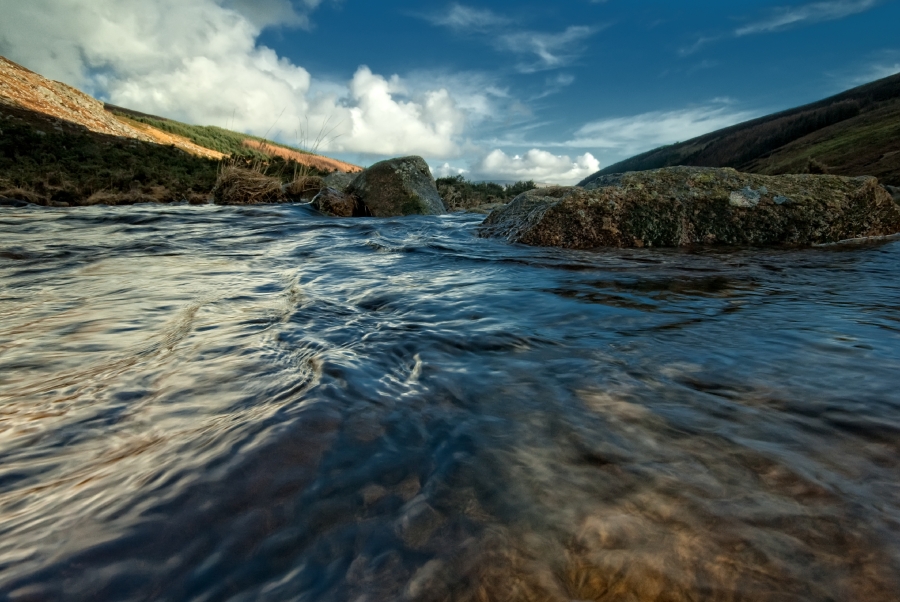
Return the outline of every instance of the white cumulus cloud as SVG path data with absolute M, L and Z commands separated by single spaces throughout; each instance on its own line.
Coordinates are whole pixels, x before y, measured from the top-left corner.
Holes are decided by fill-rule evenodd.
M 599 170 L 601 165 L 594 156 L 588 153 L 574 159 L 564 155 L 556 155 L 544 150 L 532 149 L 521 155 L 511 156 L 497 148 L 472 165 L 472 179 L 523 181 L 528 180 L 558 184 L 574 184 Z
M 315 138 L 318 132 L 328 132 L 317 150 L 378 155 L 417 154 L 451 158 L 460 154 L 458 139 L 468 125 L 490 114 L 491 90 L 467 90 L 460 95 L 441 85 L 407 82 L 397 76 L 385 77 L 361 65 L 349 82 L 315 81 L 309 72 L 257 42 L 263 28 L 274 25 L 308 26 L 309 15 L 323 0 L 293 2 L 283 0 L 117 0 L 0 0 L 0 53 L 53 79 L 59 79 L 117 104 L 194 123 L 222 125 L 257 134 L 280 133 L 283 140 L 293 142 L 305 136 Z

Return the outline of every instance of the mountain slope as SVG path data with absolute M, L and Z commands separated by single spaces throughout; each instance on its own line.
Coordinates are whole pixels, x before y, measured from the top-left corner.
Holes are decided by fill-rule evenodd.
M 135 128 L 104 109 L 103 103 L 65 84 L 47 79 L 0 56 L 0 106 L 30 111 L 56 121 L 79 125 L 94 133 L 174 146 L 195 156 L 216 159 L 224 158 L 224 154 L 199 146 L 179 136 L 172 136 L 152 128 Z M 61 123 L 54 123 L 54 129 L 61 130 Z
M 39 121 L 41 115 L 52 121 L 53 128 L 61 132 L 62 122 L 82 127 L 92 133 L 113 136 L 174 147 L 197 157 L 219 160 L 231 155 L 259 158 L 278 157 L 325 171 L 362 171 L 359 167 L 343 162 L 285 146 L 260 138 L 211 126 L 193 126 L 172 120 L 106 104 L 65 84 L 48 79 L 0 56 L 0 108 L 15 109 L 34 113 Z
M 41 205 L 59 206 L 186 201 L 204 203 L 210 199 L 223 165 L 250 166 L 282 184 L 305 182 L 301 189 L 308 192 L 308 177 L 339 171 L 361 171 L 359 167 L 254 137 L 214 127 L 193 126 L 116 107 L 111 107 L 67 85 L 51 81 L 0 56 L 0 205 L 25 201 Z
M 639 171 L 677 165 L 715 167 L 732 167 L 745 172 L 773 175 L 821 170 L 840 175 L 874 175 L 885 184 L 900 186 L 900 73 L 845 92 L 821 101 L 746 122 L 683 142 L 655 149 L 610 166 L 584 180 L 583 185 L 602 175 L 631 171 Z

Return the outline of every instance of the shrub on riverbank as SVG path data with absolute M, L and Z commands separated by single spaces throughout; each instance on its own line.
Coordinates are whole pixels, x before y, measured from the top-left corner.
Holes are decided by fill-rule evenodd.
M 519 182 L 514 184 L 502 185 L 491 182 L 483 182 L 475 183 L 465 179 L 462 175 L 440 178 L 436 180 L 437 189 L 449 211 L 460 211 L 495 203 L 507 203 L 523 192 L 537 188 L 533 181 Z
M 233 166 L 226 166 L 220 172 L 213 194 L 216 203 L 227 205 L 241 205 L 285 202 L 287 199 L 283 191 L 281 181 L 256 170 Z

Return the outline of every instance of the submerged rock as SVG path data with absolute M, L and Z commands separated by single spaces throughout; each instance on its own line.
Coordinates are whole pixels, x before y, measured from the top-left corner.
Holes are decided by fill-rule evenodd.
M 574 248 L 614 247 L 670 247 L 697 244 L 757 245 L 806 245 L 835 242 L 852 238 L 889 235 L 900 232 L 900 208 L 873 176 L 852 178 L 826 175 L 799 175 L 765 176 L 741 173 L 729 168 L 672 167 L 657 170 L 602 176 L 589 183 L 587 187 L 562 187 L 533 190 L 520 195 L 506 207 L 490 214 L 483 224 L 481 234 L 532 245 Z
M 375 164 L 361 173 L 350 183 L 345 192 L 358 198 L 375 217 L 389 217 L 414 214 L 437 215 L 447 212 L 445 208 L 427 164 L 421 157 L 413 156 L 387 160 Z
M 17 208 L 26 207 L 31 204 L 27 201 L 0 196 L 0 207 L 15 207 Z

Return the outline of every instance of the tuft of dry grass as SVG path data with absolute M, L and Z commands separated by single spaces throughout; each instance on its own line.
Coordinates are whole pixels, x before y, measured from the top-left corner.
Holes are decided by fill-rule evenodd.
M 0 197 L 3 197 L 27 202 L 38 205 L 46 205 L 50 202 L 48 198 L 35 192 L 19 187 L 14 187 L 0 190 Z
M 266 175 L 260 168 L 249 168 L 232 165 L 225 165 L 220 170 L 216 185 L 213 191 L 213 196 L 216 203 L 226 205 L 240 205 L 278 203 L 282 203 L 288 200 L 282 187 L 280 179 Z
M 312 175 L 300 175 L 288 184 L 285 190 L 288 196 L 292 198 L 310 199 L 320 192 L 325 186 L 324 181 L 321 177 Z

